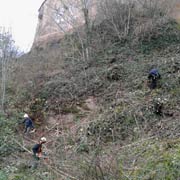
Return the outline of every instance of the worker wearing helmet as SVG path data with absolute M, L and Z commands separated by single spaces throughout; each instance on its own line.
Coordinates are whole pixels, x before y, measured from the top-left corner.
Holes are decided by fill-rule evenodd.
M 36 143 L 32 149 L 34 158 L 37 160 L 39 160 L 40 156 L 41 158 L 42 152 L 42 144 L 46 143 L 46 141 L 47 141 L 45 137 L 42 137 L 37 145 Z
M 32 131 L 34 128 L 33 122 L 31 118 L 27 115 L 29 114 L 24 114 L 24 119 L 23 123 L 25 124 L 25 128 L 24 133 L 29 133 L 31 129 Z

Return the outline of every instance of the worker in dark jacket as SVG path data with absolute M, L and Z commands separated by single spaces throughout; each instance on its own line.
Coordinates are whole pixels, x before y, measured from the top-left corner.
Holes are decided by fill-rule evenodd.
M 24 118 L 25 118 L 23 122 L 25 124 L 25 128 L 24 133 L 29 133 L 31 129 L 32 131 L 34 129 L 34 127 L 33 123 L 31 119 L 28 115 L 29 114 L 24 114 Z
M 34 147 L 32 149 L 33 153 L 33 157 L 37 160 L 39 160 L 39 159 L 42 155 L 42 144 L 46 143 L 46 141 L 47 141 L 45 137 L 43 137 L 41 138 L 39 143 L 34 145 Z
M 157 86 L 157 80 L 161 78 L 161 76 L 157 69 L 151 69 L 148 76 L 148 79 L 150 83 L 150 87 L 151 89 L 155 89 Z

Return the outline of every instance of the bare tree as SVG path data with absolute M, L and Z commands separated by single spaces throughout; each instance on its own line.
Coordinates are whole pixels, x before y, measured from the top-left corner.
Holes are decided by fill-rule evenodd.
M 86 61 L 89 59 L 90 51 L 91 31 L 91 30 L 93 23 L 93 18 L 91 18 L 91 16 L 90 12 L 94 5 L 93 3 L 96 1 L 90 0 L 81 0 L 74 2 L 73 2 L 69 0 L 61 0 L 58 8 L 54 9 L 54 13 L 52 19 L 58 26 L 60 30 L 63 33 L 67 33 L 73 31 L 77 33 L 79 40 L 81 44 L 82 54 L 82 59 Z
M 5 109 L 4 107 L 6 91 L 7 73 L 7 65 L 10 59 L 16 57 L 18 51 L 14 44 L 14 39 L 13 41 L 12 36 L 11 29 L 6 30 L 5 27 L 1 27 L 0 30 L 0 54 L 1 72 L 1 110 L 3 113 Z

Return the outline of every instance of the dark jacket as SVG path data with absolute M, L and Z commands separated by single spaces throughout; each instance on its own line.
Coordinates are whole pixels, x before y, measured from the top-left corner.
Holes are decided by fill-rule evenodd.
M 25 118 L 23 122 L 25 125 L 25 127 L 29 127 L 34 128 L 34 126 L 32 120 L 28 117 L 29 118 Z
M 34 148 L 33 146 L 32 150 L 34 154 L 39 153 L 43 152 L 42 151 L 42 144 L 39 143 L 39 144 L 34 145 Z
M 150 79 L 154 77 L 155 78 L 161 78 L 161 76 L 157 69 L 151 69 L 148 76 L 148 79 Z

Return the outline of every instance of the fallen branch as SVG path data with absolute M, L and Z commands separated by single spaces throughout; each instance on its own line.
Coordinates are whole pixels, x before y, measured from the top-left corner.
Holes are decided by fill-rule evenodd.
M 145 142 L 149 140 L 157 138 L 157 136 L 153 136 L 148 138 L 142 139 L 139 141 L 126 145 L 119 148 L 119 149 L 123 149 L 127 148 L 141 144 L 143 142 Z
M 56 123 L 56 124 L 49 128 L 46 126 L 46 128 L 49 132 L 50 131 L 55 128 L 55 127 L 59 125 L 59 123 Z
M 33 153 L 21 144 L 16 140 L 14 138 L 14 142 L 22 148 L 27 152 L 30 154 L 34 154 Z
M 56 174 L 64 177 L 67 178 L 74 180 L 78 180 L 78 179 L 60 170 L 55 168 L 53 168 L 49 165 L 45 163 L 42 163 L 46 166 Z

